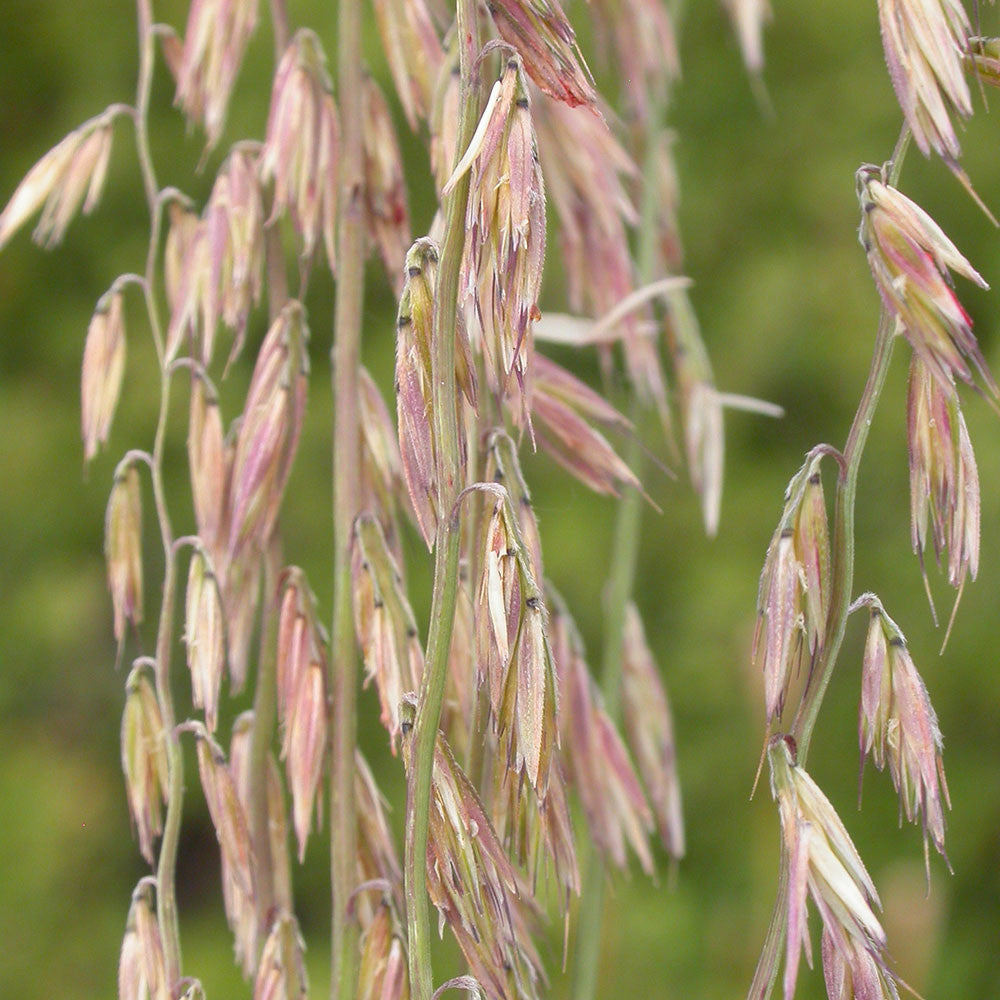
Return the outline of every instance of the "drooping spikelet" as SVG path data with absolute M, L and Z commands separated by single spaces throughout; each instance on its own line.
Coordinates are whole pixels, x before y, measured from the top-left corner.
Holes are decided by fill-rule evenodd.
M 110 158 L 113 122 L 119 111 L 116 107 L 106 111 L 82 124 L 43 156 L 31 169 L 18 186 L 0 215 L 0 250 L 4 247 L 11 237 L 38 209 L 42 208 L 41 216 L 34 233 L 35 241 L 49 249 L 60 242 L 70 222 L 81 207 L 84 214 L 88 214 L 96 207 L 102 192 Z
M 143 664 L 137 664 L 130 673 L 126 682 L 126 697 L 121 730 L 121 757 L 129 809 L 139 842 L 140 851 L 150 865 L 154 865 L 153 842 L 162 832 L 163 807 L 167 799 L 169 784 L 169 769 L 166 751 L 166 734 L 157 696 Z
M 128 462 L 116 470 L 105 519 L 105 549 L 108 583 L 114 611 L 114 634 L 119 643 L 123 641 L 127 621 L 136 625 L 142 622 L 143 616 L 142 509 L 139 471 L 134 463 Z
M 801 950 L 805 951 L 811 965 L 811 946 L 807 923 L 807 896 L 811 896 L 823 920 L 824 927 L 842 960 L 861 952 L 874 964 L 888 990 L 887 997 L 896 997 L 895 986 L 886 965 L 884 931 L 872 908 L 880 905 L 876 890 L 839 816 L 812 778 L 794 762 L 794 743 L 781 734 L 770 741 L 767 752 L 771 770 L 771 792 L 778 804 L 784 843 L 789 856 L 789 879 L 787 919 L 787 947 L 784 981 L 784 1000 L 791 1000 L 794 992 Z M 860 961 L 854 957 L 852 967 Z
M 985 289 L 989 286 L 925 211 L 882 178 L 880 168 L 863 166 L 856 175 L 863 214 L 859 235 L 883 303 L 916 353 L 948 394 L 953 394 L 956 377 L 969 384 L 973 384 L 973 367 L 994 396 L 999 392 L 972 332 L 971 319 L 952 290 L 949 269 Z
M 932 151 L 953 164 L 961 154 L 951 115 L 967 120 L 972 114 L 971 95 L 965 78 L 963 60 L 970 49 L 969 39 L 970 27 L 968 16 L 960 0 L 878 0 L 879 18 L 886 61 L 898 101 L 918 147 L 927 156 Z
M 463 266 L 466 295 L 466 325 L 485 357 L 490 388 L 500 398 L 508 395 L 515 379 L 522 399 L 522 412 L 514 416 L 530 420 L 532 325 L 537 317 L 546 239 L 544 191 L 531 113 L 527 83 L 517 57 L 511 57 L 498 80 L 471 143 L 444 188 L 445 195 L 467 170 L 472 170 L 467 216 L 467 234 Z
M 527 901 L 522 898 L 518 877 L 498 839 L 480 797 L 456 761 L 443 737 L 438 735 L 433 764 L 427 855 L 427 885 L 429 894 L 442 919 L 452 931 L 474 975 L 490 997 L 499 1000 L 535 1000 L 542 965 L 527 933 L 531 917 Z M 402 726 L 404 764 L 411 769 L 411 733 L 416 712 L 415 698 L 411 695 L 404 701 Z
M 303 258 L 309 258 L 322 237 L 331 269 L 335 268 L 335 229 L 338 191 L 339 125 L 324 53 L 318 37 L 312 31 L 302 29 L 295 34 L 276 71 L 264 146 L 261 154 L 260 169 L 263 181 L 274 180 L 274 215 L 288 211 L 303 241 Z
M 622 656 L 622 704 L 626 733 L 653 811 L 663 845 L 672 858 L 682 858 L 685 852 L 685 838 L 672 718 L 666 692 L 647 642 L 641 619 L 635 605 L 630 603 L 626 610 Z
M 488 8 L 502 38 L 518 51 L 531 78 L 547 95 L 570 106 L 585 105 L 596 110 L 597 95 L 592 85 L 590 75 L 577 46 L 574 32 L 558 0 L 489 0 Z
M 278 625 L 277 664 L 278 709 L 283 728 L 281 756 L 285 763 L 293 804 L 293 819 L 300 863 L 303 858 L 317 803 L 328 739 L 327 668 L 327 638 L 318 621 L 314 598 L 303 571 L 291 566 L 282 573 L 283 590 Z
M 758 618 L 753 641 L 753 661 L 760 662 L 764 677 L 766 718 L 769 723 L 780 716 L 791 679 L 803 651 L 815 658 L 824 643 L 830 600 L 830 548 L 828 523 L 820 470 L 821 455 L 812 455 L 789 483 L 781 519 L 769 545 L 758 592 Z
M 81 421 L 85 461 L 90 461 L 96 454 L 99 447 L 107 443 L 123 380 L 126 350 L 123 294 L 114 287 L 99 300 L 89 325 L 84 350 L 81 383 Z
M 914 355 L 910 372 L 907 422 L 911 501 L 911 535 L 913 547 L 923 565 L 929 529 L 935 554 L 940 561 L 943 550 L 948 550 L 947 577 L 952 587 L 961 588 L 968 575 L 974 580 L 978 572 L 980 532 L 980 495 L 978 471 L 966 423 L 955 396 L 945 392 L 918 355 Z
M 177 88 L 175 103 L 181 107 L 189 119 L 200 122 L 205 127 L 208 150 L 216 146 L 224 127 L 229 101 L 247 45 L 257 23 L 258 0 L 191 0 L 183 43 L 175 69 Z
M 878 769 L 882 770 L 887 763 L 900 799 L 900 810 L 910 822 L 920 821 L 924 829 L 925 859 L 929 867 L 927 847 L 929 841 L 947 861 L 944 844 L 945 832 L 944 807 L 950 805 L 942 758 L 943 742 L 937 719 L 924 683 L 916 669 L 899 628 L 885 613 L 878 599 L 870 594 L 871 618 L 864 656 L 859 721 L 859 740 L 862 759 L 869 754 Z

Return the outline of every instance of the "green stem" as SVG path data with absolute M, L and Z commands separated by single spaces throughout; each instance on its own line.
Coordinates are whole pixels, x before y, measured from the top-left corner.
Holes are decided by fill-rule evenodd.
M 601 683 L 605 708 L 614 722 L 620 716 L 620 683 L 626 609 L 633 593 L 641 529 L 641 495 L 638 490 L 626 487 L 619 505 L 606 598 Z M 606 872 L 604 856 L 592 845 L 588 845 L 579 912 L 572 994 L 575 1000 L 593 1000 L 596 993 Z M 642 447 L 637 432 L 629 442 L 626 460 L 637 476 L 641 476 Z
M 336 1000 L 354 1000 L 358 973 L 358 925 L 349 915 L 349 903 L 357 884 L 357 823 L 354 791 L 358 668 L 352 615 L 351 542 L 354 522 L 361 505 L 359 403 L 359 373 L 365 254 L 361 39 L 361 0 L 341 0 L 338 6 L 338 84 L 342 129 L 338 247 L 338 273 L 332 359 L 335 405 L 335 428 L 333 452 L 334 600 L 329 686 L 333 704 L 331 777 L 332 963 L 331 996 Z
M 816 721 L 844 636 L 853 586 L 855 543 L 855 505 L 860 464 L 872 421 L 886 380 L 894 342 L 895 320 L 882 308 L 870 370 L 847 440 L 836 492 L 832 563 L 831 612 L 822 653 L 806 685 L 792 729 L 797 745 L 799 766 L 804 766 Z M 892 156 L 888 180 L 892 186 L 897 183 L 910 139 L 910 129 L 904 125 Z
M 606 597 L 601 683 L 606 711 L 616 723 L 620 712 L 620 685 L 626 609 L 633 593 L 641 529 L 641 495 L 638 490 L 626 487 L 619 504 Z M 593 1000 L 596 992 L 606 874 L 606 867 L 602 853 L 588 844 L 579 914 L 573 978 L 573 1000 Z M 638 254 L 638 276 L 640 285 L 653 281 L 656 265 L 656 206 L 654 182 L 656 137 L 665 116 L 666 99 L 654 99 L 647 127 Z M 640 480 L 643 453 L 638 431 L 639 406 L 633 401 L 632 416 L 636 424 L 624 458 Z
M 135 117 L 137 150 L 150 217 L 150 235 L 143 286 L 148 313 L 161 371 L 161 396 L 151 464 L 152 485 L 165 562 L 163 589 L 156 644 L 156 690 L 166 732 L 169 780 L 167 811 L 157 864 L 157 915 L 163 946 L 166 977 L 171 994 L 181 975 L 181 952 L 175 882 L 176 863 L 183 804 L 183 758 L 176 728 L 176 717 L 170 685 L 170 664 L 176 585 L 176 557 L 163 484 L 163 455 L 169 408 L 171 373 L 165 357 L 165 346 L 155 295 L 156 260 L 158 255 L 162 221 L 162 206 L 150 148 L 148 118 L 154 59 L 151 0 L 137 0 L 139 63 Z
M 455 346 L 460 269 L 465 239 L 465 215 L 470 183 L 468 171 L 444 200 L 445 232 L 437 280 L 432 349 L 433 396 L 432 401 L 438 494 L 438 528 L 435 543 L 435 568 L 426 660 L 414 728 L 411 764 L 408 778 L 405 853 L 405 876 L 410 984 L 412 1000 L 429 1000 L 433 992 L 430 919 L 426 886 L 426 861 L 433 761 L 443 698 L 459 580 L 460 533 L 455 502 L 459 486 L 460 458 L 456 403 Z M 461 109 L 455 155 L 461 156 L 473 137 L 479 112 L 480 88 L 475 62 L 481 46 L 477 0 L 458 0 L 456 24 L 459 40 L 461 75 Z
M 872 360 L 864 389 L 848 435 L 836 488 L 831 577 L 831 608 L 822 650 L 811 672 L 797 710 L 791 733 L 797 743 L 797 765 L 804 767 L 821 704 L 833 672 L 845 632 L 853 585 L 855 546 L 855 506 L 860 465 L 872 421 L 883 390 L 891 359 L 895 333 L 895 322 L 883 305 Z M 778 958 L 786 933 L 785 916 L 788 882 L 788 856 L 782 841 L 778 893 L 762 951 L 747 1000 L 766 1000 L 777 978 Z M 894 186 L 897 182 L 911 137 L 908 126 L 904 124 L 892 156 L 888 180 Z
M 792 729 L 798 750 L 798 764 L 804 767 L 817 717 L 844 637 L 853 585 L 855 546 L 855 513 L 858 478 L 861 460 L 873 417 L 884 386 L 891 358 L 894 340 L 894 320 L 883 310 L 877 334 L 872 363 L 861 400 L 852 425 L 844 452 L 844 464 L 837 483 L 833 540 L 831 595 L 831 616 L 821 657 L 810 677 L 800 703 Z

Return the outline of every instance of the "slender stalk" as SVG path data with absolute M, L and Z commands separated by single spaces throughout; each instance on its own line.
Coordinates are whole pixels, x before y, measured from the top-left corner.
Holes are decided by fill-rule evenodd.
M 340 214 L 338 234 L 338 273 L 332 357 L 335 407 L 335 428 L 333 453 L 334 591 L 330 688 L 333 704 L 331 777 L 332 963 L 331 996 L 336 1000 L 354 1000 L 358 971 L 358 925 L 349 915 L 349 902 L 357 884 L 357 824 L 354 788 L 358 670 L 353 626 L 350 551 L 354 521 L 360 509 L 359 367 L 365 255 L 361 40 L 361 0 L 341 0 L 338 6 L 338 89 L 341 109 Z
M 835 500 L 834 533 L 831 560 L 831 609 L 822 651 L 811 672 L 797 710 L 791 733 L 797 743 L 797 765 L 805 767 L 815 725 L 844 637 L 852 593 L 855 549 L 855 506 L 860 465 L 872 421 L 882 393 L 890 364 L 894 340 L 894 321 L 883 305 L 867 380 L 849 432 L 839 472 Z M 782 842 L 778 893 L 762 951 L 747 1000 L 762 1000 L 769 995 L 777 977 L 778 957 L 786 934 L 785 917 L 788 882 L 788 856 Z M 911 138 L 909 128 L 904 124 L 890 161 L 889 184 L 896 185 Z
M 159 851 L 156 880 L 157 915 L 162 939 L 167 982 L 171 991 L 181 975 L 181 953 L 175 882 L 176 861 L 183 803 L 183 763 L 170 684 L 170 664 L 176 585 L 176 559 L 169 513 L 166 505 L 162 470 L 172 371 L 166 362 L 164 339 L 155 296 L 156 259 L 159 249 L 162 220 L 162 205 L 149 142 L 148 116 L 152 81 L 155 43 L 150 0 L 137 0 L 139 59 L 135 121 L 137 150 L 150 217 L 150 233 L 143 287 L 153 337 L 161 370 L 161 391 L 159 412 L 150 467 L 153 491 L 165 562 L 163 590 L 156 643 L 156 690 L 166 732 L 169 781 L 167 812 Z
M 625 488 L 619 507 L 614 537 L 610 573 L 605 600 L 605 619 L 601 682 L 605 708 L 615 722 L 620 714 L 620 683 L 626 607 L 632 597 L 641 529 L 641 495 L 635 488 Z M 606 875 L 606 866 L 602 853 L 588 843 L 578 921 L 572 994 L 575 1000 L 593 1000 L 596 993 Z M 637 476 L 641 476 L 642 445 L 637 434 L 629 442 L 626 460 Z
M 620 713 L 620 684 L 626 608 L 633 594 L 641 527 L 641 495 L 638 490 L 626 487 L 619 503 L 605 603 L 605 620 L 601 682 L 605 706 L 611 718 L 616 721 Z M 596 993 L 606 875 L 605 859 L 592 844 L 588 844 L 578 922 L 573 979 L 573 1000 L 593 1000 Z M 666 99 L 654 99 L 647 126 L 638 255 L 638 274 L 640 286 L 653 281 L 656 264 L 656 210 L 654 174 L 656 167 L 655 142 L 665 114 Z M 624 459 L 640 479 L 643 453 L 636 425 Z M 633 424 L 638 424 L 639 407 L 632 403 Z
M 455 344 L 460 269 L 465 237 L 465 216 L 470 180 L 467 172 L 444 201 L 445 234 L 437 280 L 432 352 L 434 437 L 436 448 L 439 522 L 435 544 L 435 567 L 426 660 L 412 740 L 413 746 L 408 780 L 405 849 L 405 876 L 410 984 L 412 1000 L 430 1000 L 433 990 L 430 948 L 431 939 L 425 868 L 433 761 L 441 711 L 459 581 L 460 530 L 455 502 L 459 485 L 460 459 L 456 405 Z M 481 46 L 477 0 L 458 0 L 457 13 L 461 77 L 460 115 L 456 151 L 459 157 L 471 141 L 479 115 L 480 87 L 475 62 Z
M 844 450 L 844 466 L 838 478 L 836 497 L 833 542 L 831 597 L 831 617 L 824 646 L 824 654 L 811 675 L 798 709 L 792 730 L 798 749 L 798 763 L 804 766 L 818 713 L 834 667 L 845 632 L 852 592 L 855 549 L 855 506 L 860 463 L 872 421 L 887 375 L 894 342 L 893 320 L 883 311 L 876 338 L 876 343 L 869 375 Z

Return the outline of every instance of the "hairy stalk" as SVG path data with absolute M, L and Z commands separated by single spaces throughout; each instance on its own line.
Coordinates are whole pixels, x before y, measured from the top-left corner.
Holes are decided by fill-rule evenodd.
M 860 465 L 872 421 L 887 377 L 895 336 L 893 320 L 883 305 L 872 360 L 865 386 L 848 435 L 836 487 L 833 543 L 831 557 L 831 609 L 822 651 L 811 672 L 797 710 L 791 733 L 797 743 L 797 763 L 804 767 L 821 704 L 833 672 L 845 632 L 853 584 L 855 545 L 855 506 Z M 777 898 L 760 959 L 748 994 L 749 1000 L 761 1000 L 769 995 L 777 976 L 778 957 L 785 935 L 784 911 L 787 905 L 788 873 L 788 855 L 782 844 Z M 904 125 L 893 152 L 888 180 L 893 186 L 897 183 L 910 139 L 909 127 Z
M 175 881 L 176 862 L 183 804 L 183 762 L 170 683 L 170 664 L 176 585 L 176 561 L 171 524 L 165 498 L 162 470 L 172 371 L 166 363 L 165 346 L 155 295 L 156 260 L 159 249 L 162 220 L 162 203 L 154 169 L 149 139 L 148 118 L 154 59 L 153 19 L 150 0 L 137 0 L 139 64 L 135 118 L 137 152 L 150 214 L 150 234 L 143 286 L 149 320 L 160 366 L 161 388 L 159 412 L 150 467 L 154 500 L 165 560 L 163 590 L 156 642 L 156 691 L 166 733 L 169 780 L 167 811 L 159 852 L 156 879 L 157 916 L 162 938 L 166 978 L 171 991 L 181 975 L 181 955 Z
M 358 970 L 358 925 L 349 915 L 349 902 L 357 884 L 357 825 L 354 789 L 358 671 L 352 613 L 351 537 L 360 502 L 359 365 L 365 253 L 360 0 L 341 0 L 338 6 L 338 87 L 341 111 L 340 214 L 338 233 L 338 272 L 332 360 L 335 407 L 335 432 L 333 450 L 334 602 L 329 687 L 333 704 L 331 777 L 332 963 L 331 996 L 336 1000 L 354 1000 Z
M 626 609 L 633 593 L 641 529 L 641 493 L 627 486 L 619 503 L 605 602 L 605 620 L 601 683 L 606 711 L 616 723 L 620 714 L 620 685 Z M 602 855 L 592 844 L 588 844 L 578 922 L 572 996 L 577 1000 L 593 1000 L 596 993 L 606 875 L 606 866 Z M 656 99 L 650 111 L 644 171 L 638 254 L 638 274 L 640 286 L 654 280 L 656 244 L 656 208 L 653 183 L 656 164 L 654 140 L 662 126 L 667 101 Z M 640 408 L 632 403 L 634 429 L 624 458 L 641 480 L 642 446 L 638 431 Z
M 434 439 L 436 446 L 439 518 L 435 546 L 435 566 L 426 659 L 414 729 L 407 799 L 405 850 L 405 876 L 410 984 L 412 1000 L 430 1000 L 433 990 L 430 948 L 431 940 L 425 868 L 434 750 L 439 726 L 459 580 L 460 535 L 456 500 L 460 469 L 459 444 L 456 405 L 455 346 L 460 270 L 465 238 L 465 217 L 470 181 L 467 172 L 444 200 L 445 234 L 437 280 L 432 349 Z M 475 64 L 481 45 L 477 0 L 458 0 L 456 22 L 460 48 L 461 108 L 455 155 L 461 156 L 472 139 L 479 114 L 480 98 L 479 74 Z

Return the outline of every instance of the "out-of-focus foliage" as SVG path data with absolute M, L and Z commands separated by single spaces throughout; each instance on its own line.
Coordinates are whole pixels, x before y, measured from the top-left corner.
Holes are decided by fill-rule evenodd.
M 600 995 L 712 999 L 741 995 L 751 976 L 773 899 L 778 843 L 777 817 L 767 794 L 747 802 L 763 732 L 760 680 L 748 666 L 758 574 L 788 478 L 815 441 L 842 444 L 866 373 L 879 306 L 856 235 L 855 168 L 889 156 L 901 120 L 882 59 L 874 0 L 775 3 L 764 76 L 774 115 L 757 104 L 721 5 L 688 3 L 681 47 L 684 76 L 671 112 L 682 191 L 680 216 L 693 295 L 721 388 L 779 402 L 788 413 L 781 423 L 736 414 L 727 418 L 727 474 L 719 536 L 709 543 L 687 484 L 650 471 L 647 488 L 665 512 L 646 511 L 636 596 L 672 695 L 688 836 L 688 857 L 656 887 L 640 876 L 614 884 L 607 911 Z M 126 120 L 122 120 L 104 201 L 93 217 L 72 223 L 63 249 L 46 255 L 20 234 L 0 258 L 0 937 L 0 995 L 27 998 L 111 996 L 130 891 L 145 869 L 130 837 L 117 748 L 124 675 L 117 674 L 102 559 L 103 510 L 118 452 L 153 437 L 156 366 L 136 297 L 127 299 L 129 368 L 110 448 L 84 473 L 78 427 L 79 367 L 91 308 L 116 276 L 144 260 L 147 220 Z M 960 1000 L 1000 995 L 1000 420 L 972 395 L 965 408 L 983 482 L 983 547 L 979 579 L 967 588 L 950 644 L 942 658 L 909 542 L 905 429 L 906 347 L 900 346 L 865 458 L 859 495 L 857 589 L 876 589 L 906 634 L 939 714 L 953 804 L 947 836 L 954 877 L 933 857 L 930 899 L 925 899 L 921 832 L 896 825 L 896 797 L 885 775 L 866 774 L 863 814 L 854 810 L 857 779 L 856 717 L 864 623 L 852 622 L 813 747 L 810 768 L 840 812 L 883 895 L 890 947 L 901 974 L 924 995 Z M 74 126 L 113 101 L 132 100 L 136 67 L 134 13 L 128 3 L 8 0 L 0 42 L 0 199 L 4 202 L 31 164 Z M 609 557 L 614 504 L 587 494 L 540 456 L 528 461 L 549 574 L 576 612 L 594 662 L 600 645 L 601 587 Z M 283 515 L 286 554 L 307 568 L 323 607 L 329 607 L 330 491 L 328 350 L 332 298 L 327 281 L 315 280 L 309 302 L 314 374 L 307 425 Z M 221 905 L 216 844 L 196 784 L 190 781 L 178 875 L 185 965 L 215 998 L 248 995 L 233 964 Z M 266 17 L 241 73 L 225 136 L 200 176 L 192 174 L 204 139 L 186 133 L 161 62 L 157 68 L 151 127 L 160 179 L 203 199 L 229 139 L 262 135 L 272 62 Z M 932 214 L 989 282 L 1000 286 L 1000 239 L 943 166 L 913 153 L 900 186 Z M 327 850 L 318 836 L 295 880 L 315 997 L 326 994 L 328 941 Z M 1000 120 L 978 109 L 963 138 L 964 166 L 987 204 L 1000 209 Z M 364 357 L 385 389 L 391 377 L 394 302 L 378 267 L 372 266 L 365 310 Z M 387 752 L 373 691 L 362 696 L 361 740 L 388 794 L 400 801 L 401 767 Z M 961 291 L 994 374 L 1000 371 L 1000 299 L 969 286 Z M 396 107 L 418 233 L 431 213 L 428 159 Z M 292 22 L 316 27 L 332 52 L 333 4 L 290 2 Z M 417 618 L 427 620 L 426 562 L 414 537 L 408 542 Z M 552 239 L 542 307 L 564 308 L 557 239 Z M 167 476 L 184 468 L 184 408 L 176 405 L 167 450 Z M 555 997 L 568 996 L 557 926 L 547 955 Z M 159 600 L 155 525 L 146 527 L 150 614 Z M 178 530 L 192 523 L 185 495 L 175 479 L 171 495 Z M 595 60 L 594 69 L 610 98 L 627 77 Z M 156 19 L 182 25 L 184 3 L 157 4 Z M 819 973 L 800 976 L 799 997 L 822 995 Z M 371 70 L 387 81 L 370 24 Z M 231 381 L 245 388 L 249 363 L 245 355 Z M 596 378 L 590 357 L 574 366 Z

